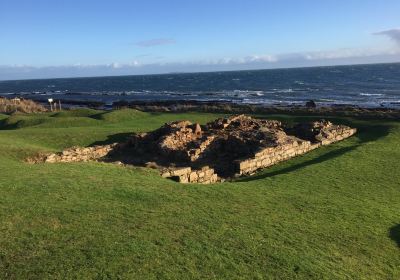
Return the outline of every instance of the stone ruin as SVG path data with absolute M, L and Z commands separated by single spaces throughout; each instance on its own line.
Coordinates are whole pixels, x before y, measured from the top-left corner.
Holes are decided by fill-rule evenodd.
M 163 177 L 170 178 L 182 183 L 215 183 L 226 179 L 253 174 L 258 170 L 313 150 L 323 145 L 327 145 L 347 138 L 355 133 L 356 129 L 341 125 L 335 125 L 328 121 L 323 120 L 289 126 L 282 125 L 281 121 L 257 119 L 244 115 L 240 115 L 227 118 L 221 118 L 203 125 L 186 121 L 180 121 L 169 123 L 151 132 L 134 134 L 126 142 L 107 145 L 82 148 L 77 147 L 68 149 L 60 153 L 39 156 L 30 161 L 37 162 L 75 162 L 96 160 L 128 165 L 145 166 L 158 169 Z

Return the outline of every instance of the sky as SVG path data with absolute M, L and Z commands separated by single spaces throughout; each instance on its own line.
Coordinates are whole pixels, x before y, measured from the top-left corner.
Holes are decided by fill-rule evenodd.
M 0 80 L 16 79 L 119 75 L 257 69 L 390 62 L 400 62 L 400 0 L 274 0 L 76 0 L 0 0 Z

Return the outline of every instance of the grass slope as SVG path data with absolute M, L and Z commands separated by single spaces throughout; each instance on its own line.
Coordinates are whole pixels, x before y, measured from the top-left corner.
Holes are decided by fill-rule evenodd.
M 125 138 L 130 132 L 151 130 L 168 121 L 182 119 L 205 122 L 218 116 L 210 114 L 152 114 L 129 110 L 108 112 L 74 111 L 58 114 L 0 117 L 0 279 L 79 279 L 83 278 L 110 279 L 312 279 L 400 279 L 400 162 L 400 122 L 368 121 L 349 119 L 335 119 L 360 128 L 357 136 L 299 157 L 233 183 L 210 185 L 182 185 L 160 177 L 154 170 L 139 168 L 126 168 L 104 163 L 49 164 L 29 165 L 22 161 L 26 156 L 41 151 L 56 151 L 74 145 L 90 145 L 115 141 Z M 305 117 L 267 116 L 296 122 Z

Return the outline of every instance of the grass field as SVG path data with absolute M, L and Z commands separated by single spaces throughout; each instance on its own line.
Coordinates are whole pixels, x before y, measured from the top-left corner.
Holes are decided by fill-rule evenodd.
M 214 119 L 217 115 L 192 113 L 184 114 L 152 114 L 129 110 L 106 112 L 90 110 L 80 110 L 49 114 L 0 116 L 0 279 L 274 279 L 400 279 L 400 122 L 376 120 L 332 119 L 359 128 L 357 135 L 344 141 L 320 149 L 265 170 L 253 176 L 236 181 L 212 185 L 184 185 L 162 178 L 153 170 L 142 168 L 129 168 L 103 163 L 40 164 L 30 165 L 23 162 L 24 158 L 37 152 L 56 151 L 75 145 L 90 145 L 117 141 L 125 138 L 129 133 L 153 129 L 168 121 L 182 119 L 204 122 Z M 264 116 L 294 122 L 306 117 Z

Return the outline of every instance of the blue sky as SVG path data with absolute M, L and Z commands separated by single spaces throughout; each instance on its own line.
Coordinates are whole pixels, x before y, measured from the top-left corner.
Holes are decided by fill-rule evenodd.
M 66 1 L 48 0 L 0 0 L 0 80 L 8 79 L 157 73 L 248 69 L 385 62 L 400 62 L 400 0 L 375 1 L 365 0 L 296 0 L 262 0 L 157 0 L 136 1 L 110 0 L 70 0 Z

